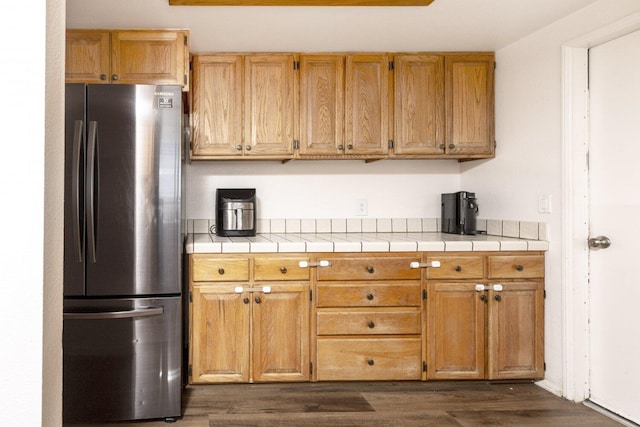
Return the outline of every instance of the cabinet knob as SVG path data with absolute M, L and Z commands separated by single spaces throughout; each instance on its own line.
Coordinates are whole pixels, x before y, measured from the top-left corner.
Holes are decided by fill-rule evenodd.
M 374 361 L 373 359 L 368 359 L 367 361 L 368 365 L 373 366 L 375 362 Z
M 375 270 L 374 271 L 374 267 L 370 266 L 367 267 L 367 272 L 371 274 L 373 274 Z
M 481 294 L 479 298 L 480 298 L 481 301 L 486 302 L 487 298 L 485 294 Z
M 225 273 L 225 272 L 224 268 L 220 268 L 219 267 L 218 272 L 220 275 L 224 275 Z
M 458 264 L 455 268 L 456 273 L 457 272 L 461 272 L 462 271 L 462 267 L 459 265 Z
M 280 267 L 280 271 L 282 274 L 286 274 L 287 272 L 287 268 L 283 266 L 284 267 Z
M 448 148 L 451 149 L 455 149 L 456 145 L 455 147 L 455 144 L 451 143 L 452 144 L 449 144 Z
M 237 147 L 235 147 L 237 151 L 241 151 L 242 150 L 242 146 L 239 144 L 237 145 L 235 146 Z
M 496 295 L 495 294 L 494 299 L 499 302 L 500 300 L 501 302 L 501 297 L 500 295 Z
M 118 75 L 115 75 L 115 74 L 111 76 L 111 78 L 113 81 L 117 81 L 118 79 Z
M 339 151 L 340 150 L 343 150 L 344 148 L 344 147 L 342 144 L 338 146 Z
M 107 77 L 105 74 L 101 74 L 100 77 L 99 77 L 101 81 L 106 81 Z
M 373 321 L 369 321 L 367 325 L 369 328 L 373 329 L 375 327 L 375 323 Z
M 248 304 L 250 301 L 251 300 L 247 297 L 245 297 L 244 299 L 243 297 L 243 302 L 244 304 Z
M 246 145 L 245 149 L 247 150 L 245 151 L 251 151 L 252 148 L 251 145 Z
M 444 151 L 445 147 L 445 144 L 440 144 L 439 148 Z
M 516 265 L 516 267 L 515 267 L 517 271 L 523 271 L 524 269 L 523 265 Z
M 353 150 L 353 145 L 352 144 L 348 144 L 347 147 L 347 149 L 351 150 L 352 148 Z
M 374 299 L 374 295 L 372 294 L 367 294 L 366 298 L 369 300 L 373 300 Z
M 260 304 L 262 301 L 260 297 L 258 296 L 255 297 L 255 302 L 258 304 Z

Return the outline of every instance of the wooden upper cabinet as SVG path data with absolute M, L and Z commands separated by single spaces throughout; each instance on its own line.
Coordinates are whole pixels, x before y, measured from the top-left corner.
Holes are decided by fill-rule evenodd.
M 470 158 L 479 157 L 490 157 L 494 155 L 495 146 L 494 137 L 494 54 L 462 54 L 460 55 L 445 55 L 446 116 L 447 120 L 445 141 L 447 154 Z
M 198 157 L 207 156 L 243 156 L 242 99 L 243 77 L 243 60 L 241 55 L 223 54 L 212 54 L 210 55 L 194 55 L 192 59 L 193 65 L 193 86 L 191 107 L 192 147 L 192 156 Z
M 66 81 L 71 82 L 116 84 L 156 84 L 179 85 L 188 91 L 188 30 L 66 30 Z
M 244 148 L 246 156 L 287 158 L 293 156 L 293 147 L 296 94 L 296 80 L 294 70 L 296 56 L 292 54 L 257 54 L 244 56 L 244 125 L 245 129 Z
M 65 74 L 66 82 L 73 83 L 109 83 L 110 79 L 110 60 L 111 56 L 110 51 L 110 32 L 99 30 L 66 30 L 66 37 L 65 60 Z
M 129 83 L 134 84 L 152 82 L 156 84 L 175 84 L 188 86 L 188 43 L 187 32 L 180 31 L 133 30 L 135 31 L 114 31 L 111 36 L 112 58 L 112 79 L 124 84 Z
M 341 155 L 344 151 L 344 81 L 345 55 L 300 55 L 300 143 L 299 152 L 300 156 L 325 155 Z
M 407 155 L 428 155 L 444 153 L 445 116 L 444 105 L 444 58 L 440 55 L 407 54 L 394 56 L 394 154 Z
M 384 155 L 388 154 L 388 143 L 389 137 L 388 130 L 389 82 L 389 62 L 387 54 L 351 54 L 346 56 L 345 101 L 345 154 Z

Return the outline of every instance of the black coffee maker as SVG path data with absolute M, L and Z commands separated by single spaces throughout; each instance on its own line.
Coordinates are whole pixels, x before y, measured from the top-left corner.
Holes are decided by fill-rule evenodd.
M 480 234 L 476 228 L 476 220 L 479 209 L 476 198 L 475 193 L 464 191 L 460 191 L 455 193 L 445 193 L 441 194 L 441 231 L 444 233 L 469 235 Z

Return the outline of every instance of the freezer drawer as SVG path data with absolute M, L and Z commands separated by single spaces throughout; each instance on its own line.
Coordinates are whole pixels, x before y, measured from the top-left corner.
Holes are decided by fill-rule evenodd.
M 63 331 L 63 414 L 65 422 L 88 421 L 108 421 L 179 417 L 181 413 L 181 296 L 172 297 L 87 300 L 65 300 L 65 309 Z

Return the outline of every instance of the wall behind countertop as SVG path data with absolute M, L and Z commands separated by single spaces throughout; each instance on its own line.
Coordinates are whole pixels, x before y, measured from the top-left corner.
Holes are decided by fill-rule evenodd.
M 358 199 L 366 199 L 368 206 L 368 217 L 375 218 L 401 217 L 408 218 L 436 217 L 440 215 L 440 193 L 459 191 L 459 167 L 457 162 L 452 160 L 382 160 L 371 163 L 353 160 L 335 160 L 307 161 L 295 160 L 283 164 L 278 161 L 196 161 L 187 166 L 187 184 L 186 199 L 187 217 L 193 219 L 214 218 L 216 188 L 256 188 L 258 200 L 257 218 L 352 218 L 357 216 L 356 205 Z

